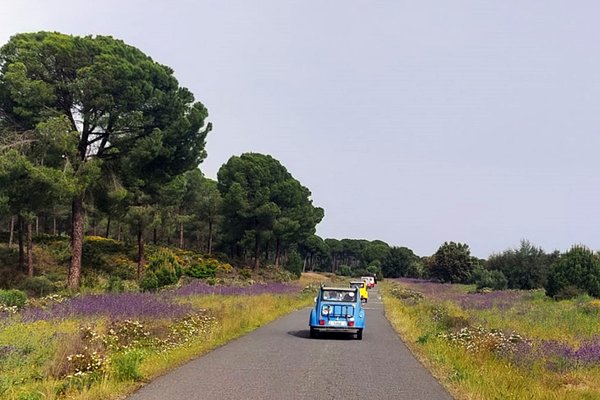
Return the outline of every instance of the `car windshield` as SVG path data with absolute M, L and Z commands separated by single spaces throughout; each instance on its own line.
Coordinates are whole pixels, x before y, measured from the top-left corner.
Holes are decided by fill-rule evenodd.
M 337 290 L 323 290 L 322 295 L 322 299 L 326 301 L 352 302 L 355 301 L 355 293 L 351 291 Z

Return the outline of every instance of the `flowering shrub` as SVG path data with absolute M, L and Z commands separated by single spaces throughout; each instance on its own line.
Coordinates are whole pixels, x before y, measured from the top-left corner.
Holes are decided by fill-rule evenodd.
M 468 318 L 462 315 L 455 312 L 451 313 L 449 309 L 445 306 L 435 305 L 431 310 L 431 317 L 432 321 L 436 323 L 441 329 L 448 330 L 454 330 L 464 328 L 468 326 L 469 324 Z
M 584 340 L 577 346 L 558 340 L 543 340 L 531 342 L 526 346 L 520 346 L 511 358 L 511 361 L 518 365 L 531 367 L 536 364 L 540 364 L 550 370 L 558 372 L 564 372 L 570 369 L 585 367 L 592 367 L 600 365 L 600 336 L 596 336 L 590 339 Z
M 5 317 L 7 316 L 16 314 L 18 312 L 18 308 L 15 306 L 9 306 L 2 304 L 0 304 L 0 317 L 4 316 Z
M 459 332 L 443 333 L 438 335 L 447 340 L 453 344 L 460 346 L 472 353 L 484 353 L 489 352 L 501 354 L 515 353 L 518 343 L 526 342 L 521 336 L 515 333 L 507 335 L 501 331 L 493 329 L 489 330 L 481 326 L 475 328 L 471 327 L 463 327 Z
M 166 337 L 162 339 L 158 338 L 155 339 L 155 346 L 162 349 L 165 351 L 179 346 L 189 342 L 192 338 L 208 334 L 217 323 L 216 318 L 205 311 L 197 312 L 175 321 L 169 325 L 169 331 Z
M 0 305 L 11 307 L 15 307 L 18 309 L 22 308 L 27 302 L 27 295 L 23 292 L 19 290 L 14 289 L 10 290 L 4 290 L 0 289 Z
M 401 300 L 405 303 L 410 305 L 414 305 L 419 303 L 423 300 L 423 296 L 421 293 L 414 290 L 402 287 L 398 285 L 393 285 L 390 291 L 393 296 Z
M 161 248 L 149 258 L 149 262 L 147 270 L 144 277 L 140 283 L 140 288 L 145 291 L 152 291 L 164 286 L 177 283 L 182 274 L 181 260 L 170 250 L 166 248 Z
M 67 357 L 67 360 L 70 364 L 71 374 L 67 375 L 67 378 L 79 377 L 90 374 L 101 372 L 105 367 L 107 363 L 107 357 L 95 351 L 84 351 L 86 352 L 71 355 Z
M 69 299 L 65 295 L 56 293 L 39 298 L 32 298 L 28 299 L 27 304 L 28 307 L 47 308 L 55 304 L 61 303 Z
M 132 320 L 128 319 L 123 321 L 113 321 L 110 326 L 107 332 L 101 339 L 106 347 L 111 350 L 120 350 L 133 348 L 142 346 L 148 342 L 150 334 L 146 329 L 143 323 L 137 320 Z
M 232 266 L 228 263 L 219 263 L 217 267 L 217 272 L 226 274 L 230 274 L 233 270 L 233 266 Z
M 600 317 L 600 299 L 595 299 L 579 304 L 579 307 L 584 313 L 594 315 L 599 315 Z

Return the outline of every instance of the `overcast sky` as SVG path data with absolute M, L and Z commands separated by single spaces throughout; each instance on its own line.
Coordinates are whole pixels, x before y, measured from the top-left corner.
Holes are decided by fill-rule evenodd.
M 5 43 L 14 33 L 47 30 L 79 35 L 92 34 L 112 35 L 142 50 L 154 59 L 173 68 L 177 79 L 208 107 L 214 129 L 207 141 L 208 157 L 200 168 L 212 179 L 230 156 L 252 151 L 273 155 L 312 193 L 314 203 L 326 211 L 317 233 L 323 237 L 381 239 L 392 245 L 410 246 L 419 256 L 432 254 L 444 241 L 465 241 L 480 258 L 515 246 L 524 237 L 547 250 L 566 249 L 578 242 L 600 250 L 600 30 L 598 1 L 459 1 L 258 0 L 116 1 L 6 0 L 0 9 L 0 43 Z

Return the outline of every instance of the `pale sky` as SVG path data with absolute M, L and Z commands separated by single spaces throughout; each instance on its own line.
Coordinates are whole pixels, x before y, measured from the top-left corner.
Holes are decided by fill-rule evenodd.
M 392 245 L 411 247 L 418 255 L 431 255 L 445 240 L 469 243 L 473 253 L 481 258 L 517 245 L 523 237 L 548 250 L 565 250 L 577 242 L 600 250 L 600 156 L 600 1 L 513 1 L 291 0 L 89 1 L 5 0 L 0 8 L 0 41 L 3 45 L 14 33 L 47 30 L 79 35 L 92 34 L 111 35 L 139 48 L 158 62 L 172 67 L 181 85 L 189 88 L 207 107 L 214 126 L 207 143 L 208 157 L 200 168 L 212 179 L 230 156 L 252 151 L 269 154 L 281 161 L 298 180 L 312 191 L 314 204 L 325 208 L 325 218 L 316 230 L 321 237 L 380 239 Z

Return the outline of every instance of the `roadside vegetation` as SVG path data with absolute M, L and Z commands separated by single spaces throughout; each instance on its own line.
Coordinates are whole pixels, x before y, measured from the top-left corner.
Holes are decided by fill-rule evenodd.
M 543 290 L 525 290 L 477 291 L 475 285 L 451 284 L 404 278 L 397 280 L 386 280 L 383 284 L 384 302 L 387 317 L 411 349 L 432 371 L 457 399 L 600 399 L 600 301 L 588 295 L 581 295 L 568 300 L 556 301 L 547 296 Z
M 317 283 L 314 278 L 306 277 L 295 283 L 258 283 L 233 286 L 211 285 L 198 281 L 156 293 L 83 294 L 69 298 L 53 295 L 35 299 L 4 312 L 0 318 L 0 397 L 4 399 L 113 399 L 130 392 L 145 382 L 170 369 L 296 309 L 311 304 Z

